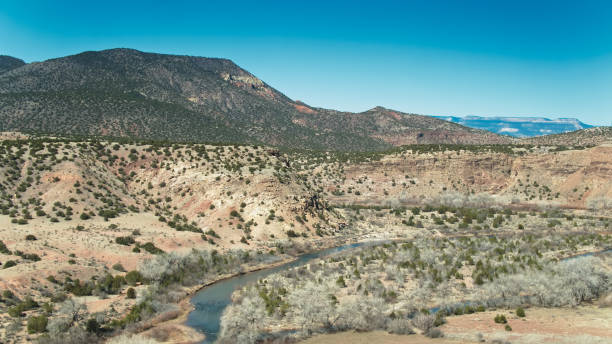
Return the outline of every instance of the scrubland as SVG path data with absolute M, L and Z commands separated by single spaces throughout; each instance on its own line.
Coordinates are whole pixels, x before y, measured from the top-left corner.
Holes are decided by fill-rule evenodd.
M 527 307 L 570 307 L 599 298 L 609 287 L 609 261 L 595 256 L 560 262 L 564 257 L 609 248 L 612 147 L 509 146 L 455 146 L 433 145 L 408 146 L 378 153 L 350 153 L 287 151 L 261 146 L 118 141 L 72 138 L 36 138 L 13 135 L 0 144 L 0 311 L 0 336 L 5 343 L 102 341 L 122 333 L 139 333 L 164 320 L 179 319 L 188 309 L 177 304 L 202 286 L 227 277 L 290 260 L 301 253 L 351 242 L 389 240 L 387 244 L 334 257 L 267 279 L 236 294 L 235 302 L 224 318 L 224 338 L 246 342 L 282 333 L 303 338 L 323 331 L 382 330 L 397 333 L 418 332 L 435 336 L 444 319 L 479 309 Z M 245 337 L 236 337 L 235 330 L 242 328 Z

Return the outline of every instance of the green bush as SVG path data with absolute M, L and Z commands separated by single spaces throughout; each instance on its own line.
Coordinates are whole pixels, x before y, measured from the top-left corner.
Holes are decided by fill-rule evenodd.
M 519 317 L 524 317 L 526 316 L 525 311 L 522 307 L 518 307 L 516 311 L 516 315 Z
M 86 324 L 86 328 L 87 332 L 94 333 L 98 333 L 100 330 L 100 325 L 95 318 L 91 318 L 87 320 Z
M 499 314 L 495 316 L 494 321 L 496 323 L 502 324 L 506 324 L 507 322 L 507 320 L 505 316 Z
M 6 269 L 17 265 L 17 263 L 16 262 L 12 260 L 9 260 L 4 263 L 3 269 Z
M 11 253 L 11 252 L 1 240 L 0 241 L 0 253 L 10 255 Z
M 159 254 L 164 253 L 164 251 L 158 248 L 151 242 L 148 242 L 140 246 L 142 248 L 151 254 Z
M 123 236 L 121 237 L 117 237 L 115 240 L 116 243 L 121 245 L 125 245 L 128 246 L 134 244 L 135 242 L 134 238 L 130 236 Z
M 142 282 L 143 278 L 139 271 L 133 270 L 132 270 L 125 275 L 125 279 L 128 284 L 132 286 L 136 285 L 137 283 Z
M 29 334 L 37 333 L 41 333 L 45 331 L 47 326 L 48 320 L 46 316 L 44 315 L 40 315 L 42 316 L 33 316 L 28 319 L 27 325 L 27 329 Z
M 135 289 L 130 287 L 127 291 L 127 298 L 130 299 L 134 299 L 136 298 L 136 294 Z
M 505 330 L 508 331 L 512 331 L 512 329 L 510 325 L 508 324 L 505 325 Z

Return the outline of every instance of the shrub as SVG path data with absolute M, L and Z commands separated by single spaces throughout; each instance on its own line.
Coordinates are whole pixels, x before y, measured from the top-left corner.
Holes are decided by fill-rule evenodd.
M 502 324 L 506 324 L 507 322 L 506 316 L 499 314 L 495 316 L 494 321 L 496 323 Z
M 444 336 L 444 335 L 441 330 L 440 330 L 437 328 L 432 328 L 425 332 L 425 336 L 429 337 L 430 338 L 440 338 Z
M 424 332 L 428 332 L 429 329 L 433 328 L 436 320 L 436 318 L 434 315 L 420 313 L 420 314 L 416 315 L 412 320 L 412 324 L 417 328 Z
M 121 245 L 125 245 L 128 246 L 134 244 L 135 242 L 134 238 L 130 236 L 123 236 L 121 237 L 117 237 L 115 240 L 116 243 Z
M 387 330 L 389 333 L 402 335 L 413 334 L 414 332 L 411 326 L 410 325 L 410 321 L 406 319 L 392 319 L 387 326 Z
M 158 248 L 151 242 L 148 242 L 140 246 L 142 248 L 151 254 L 159 254 L 164 253 L 164 251 Z
M 6 269 L 17 265 L 17 263 L 16 262 L 12 260 L 9 260 L 4 263 L 3 269 Z
M 35 235 L 30 234 L 28 235 L 26 235 L 25 240 L 28 241 L 34 241 L 38 239 L 34 236 Z
M 512 331 L 512 329 L 510 325 L 508 324 L 505 325 L 505 330 L 508 331 Z
M 24 315 L 23 310 L 23 308 L 18 305 L 9 308 L 8 311 L 9 316 L 16 318 L 20 317 Z
M 136 297 L 136 293 L 135 289 L 130 287 L 129 289 L 128 287 L 127 294 L 127 298 L 130 299 L 135 299 Z
M 87 332 L 93 333 L 97 333 L 100 332 L 100 325 L 96 319 L 95 318 L 91 318 L 87 320 L 86 324 L 86 328 Z
M 113 265 L 112 268 L 117 271 L 124 272 L 126 271 L 124 267 L 119 263 L 117 263 Z
M 137 270 L 132 270 L 125 275 L 125 279 L 128 284 L 132 286 L 136 285 L 137 283 L 142 282 L 143 278 L 139 271 L 135 271 Z
M 10 255 L 11 253 L 11 252 L 1 240 L 0 241 L 0 253 Z
M 33 316 L 28 319 L 27 325 L 27 329 L 29 334 L 37 333 L 41 333 L 45 331 L 47 326 L 48 320 L 46 316 L 45 315 L 41 315 L 39 316 Z
M 524 317 L 526 316 L 525 311 L 522 307 L 518 307 L 516 311 L 516 315 L 519 317 Z

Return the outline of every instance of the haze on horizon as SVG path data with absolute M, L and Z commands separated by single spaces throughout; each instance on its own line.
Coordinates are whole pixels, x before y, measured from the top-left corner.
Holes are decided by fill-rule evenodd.
M 360 112 L 378 105 L 407 112 L 435 115 L 447 115 L 575 117 L 586 123 L 597 125 L 610 125 L 612 118 L 612 34 L 612 4 L 606 1 L 587 1 L 572 3 L 515 1 L 510 3 L 483 1 L 382 1 L 376 2 L 338 1 L 331 4 L 315 1 L 282 2 L 278 1 L 255 2 L 237 1 L 229 5 L 217 0 L 204 3 L 193 1 L 133 1 L 126 3 L 113 0 L 99 3 L 6 0 L 0 4 L 0 54 L 14 56 L 32 62 L 78 53 L 82 51 L 126 47 L 152 52 L 228 58 L 290 97 L 315 106 Z

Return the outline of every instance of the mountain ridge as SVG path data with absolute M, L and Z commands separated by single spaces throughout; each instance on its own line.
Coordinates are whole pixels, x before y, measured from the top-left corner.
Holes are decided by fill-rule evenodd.
M 101 134 L 149 139 L 172 139 L 182 141 L 209 141 L 259 143 L 301 149 L 356 151 L 385 149 L 398 145 L 416 143 L 452 143 L 469 144 L 510 142 L 509 138 L 424 116 L 404 113 L 379 107 L 360 113 L 345 112 L 314 107 L 293 100 L 228 59 L 147 53 L 124 48 L 87 52 L 23 65 L 0 75 L 0 131 L 41 131 L 58 134 Z

